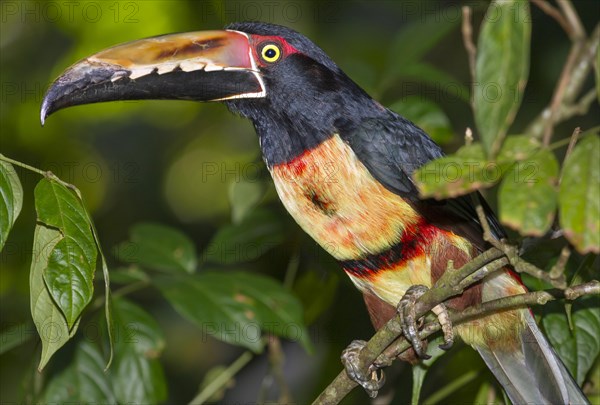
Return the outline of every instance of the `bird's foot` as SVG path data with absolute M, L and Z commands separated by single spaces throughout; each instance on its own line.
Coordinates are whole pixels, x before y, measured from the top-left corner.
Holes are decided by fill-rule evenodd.
M 350 379 L 356 382 L 364 388 L 370 398 L 375 398 L 385 382 L 385 376 L 382 369 L 380 370 L 381 365 L 376 362 L 370 366 L 365 374 L 358 366 L 358 357 L 360 352 L 366 344 L 366 342 L 362 340 L 354 340 L 342 353 L 341 360 Z
M 412 285 L 406 292 L 400 301 L 397 308 L 401 319 L 401 326 L 404 337 L 410 342 L 417 356 L 422 359 L 428 359 L 431 357 L 426 354 L 423 347 L 423 343 L 419 337 L 418 332 L 419 328 L 422 324 L 423 318 L 416 320 L 415 305 L 418 298 L 422 296 L 429 288 L 423 285 Z M 441 325 L 444 336 L 445 343 L 439 347 L 446 351 L 453 345 L 454 337 L 453 329 L 448 314 L 445 304 L 439 304 L 432 309 Z

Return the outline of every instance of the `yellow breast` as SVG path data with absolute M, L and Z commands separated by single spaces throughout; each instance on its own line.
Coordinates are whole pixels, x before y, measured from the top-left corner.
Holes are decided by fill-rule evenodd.
M 337 134 L 314 149 L 307 151 L 290 163 L 277 165 L 270 170 L 279 196 L 284 205 L 299 225 L 325 249 L 339 260 L 355 259 L 366 255 L 384 251 L 399 241 L 403 231 L 418 221 L 418 214 L 398 196 L 388 190 L 375 180 L 351 149 Z

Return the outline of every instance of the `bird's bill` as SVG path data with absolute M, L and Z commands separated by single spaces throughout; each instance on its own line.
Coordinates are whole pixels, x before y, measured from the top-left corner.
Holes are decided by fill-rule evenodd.
M 216 101 L 239 98 L 250 98 L 265 97 L 265 88 L 261 76 L 255 64 L 247 35 L 241 32 L 224 30 L 195 32 L 166 35 L 130 42 L 107 49 L 80 61 L 69 68 L 51 85 L 44 98 L 41 111 L 42 124 L 49 115 L 58 110 L 71 106 L 115 100 L 169 99 L 204 101 Z

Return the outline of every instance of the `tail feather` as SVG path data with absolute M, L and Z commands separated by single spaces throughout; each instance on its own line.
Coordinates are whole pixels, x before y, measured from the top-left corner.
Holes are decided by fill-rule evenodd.
M 521 334 L 521 351 L 495 350 L 482 346 L 476 348 L 484 360 L 501 384 L 514 404 L 590 404 L 562 362 L 548 343 L 536 324 L 531 314 L 527 312 L 526 317 L 526 325 Z

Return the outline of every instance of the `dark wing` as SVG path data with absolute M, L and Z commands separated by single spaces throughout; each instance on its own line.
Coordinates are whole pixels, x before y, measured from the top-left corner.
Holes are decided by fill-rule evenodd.
M 419 200 L 419 194 L 411 175 L 414 171 L 430 161 L 444 156 L 442 150 L 426 133 L 409 121 L 391 112 L 388 117 L 364 120 L 358 127 L 340 131 L 340 135 L 351 147 L 361 162 L 365 165 L 372 175 L 388 189 L 406 200 L 422 215 L 430 222 L 443 229 L 447 229 L 468 239 L 482 250 L 486 247 L 482 237 L 483 231 L 475 209 L 475 200 L 479 198 L 494 236 L 499 239 L 505 237 L 505 233 L 491 209 L 479 193 L 474 193 L 456 198 L 439 201 L 431 199 Z

